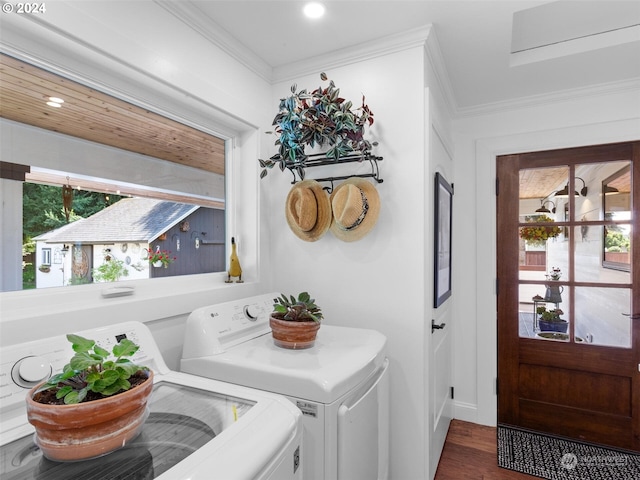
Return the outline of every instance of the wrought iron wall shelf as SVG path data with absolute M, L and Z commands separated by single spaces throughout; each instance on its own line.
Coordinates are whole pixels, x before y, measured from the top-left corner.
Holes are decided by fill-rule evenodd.
M 292 162 L 286 162 L 285 167 L 293 174 L 293 181 L 290 183 L 294 184 L 306 178 L 305 169 L 309 168 L 334 165 L 339 165 L 356 162 L 361 163 L 368 163 L 371 169 L 369 173 L 364 173 L 339 176 L 335 176 L 313 179 L 321 183 L 330 183 L 332 187 L 323 187 L 330 192 L 333 190 L 334 182 L 354 177 L 365 178 L 372 178 L 378 183 L 382 183 L 384 179 L 380 178 L 378 162 L 382 161 L 383 157 L 374 155 L 369 152 L 362 154 L 354 154 L 340 157 L 336 159 L 329 158 L 323 153 L 309 155 L 304 163 L 297 165 Z

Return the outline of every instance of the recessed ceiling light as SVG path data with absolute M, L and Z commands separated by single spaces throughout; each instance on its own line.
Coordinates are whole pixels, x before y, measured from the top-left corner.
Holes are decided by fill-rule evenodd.
M 310 2 L 304 5 L 303 11 L 306 16 L 313 19 L 319 18 L 323 16 L 325 11 L 325 7 L 321 3 L 315 2 Z
M 45 103 L 49 106 L 57 108 L 60 108 L 64 102 L 64 100 L 58 97 L 49 97 L 47 102 Z

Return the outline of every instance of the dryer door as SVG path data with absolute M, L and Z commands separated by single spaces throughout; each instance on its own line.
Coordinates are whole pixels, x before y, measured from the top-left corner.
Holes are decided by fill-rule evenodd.
M 385 359 L 382 368 L 360 388 L 347 398 L 338 410 L 338 480 L 369 480 L 373 479 L 384 480 L 388 479 L 389 471 L 389 396 L 388 359 Z

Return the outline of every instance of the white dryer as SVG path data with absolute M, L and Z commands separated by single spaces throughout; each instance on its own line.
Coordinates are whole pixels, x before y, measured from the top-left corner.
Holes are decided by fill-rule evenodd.
M 389 478 L 389 395 L 388 362 L 386 355 L 386 337 L 375 330 L 321 325 L 314 347 L 303 350 L 289 350 L 274 346 L 269 325 L 269 317 L 278 292 L 200 308 L 192 312 L 187 321 L 180 371 L 284 395 L 302 411 L 304 428 L 302 460 L 303 478 L 314 480 L 381 480 Z

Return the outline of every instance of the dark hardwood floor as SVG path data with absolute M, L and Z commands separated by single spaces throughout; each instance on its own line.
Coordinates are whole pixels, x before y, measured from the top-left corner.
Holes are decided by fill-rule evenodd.
M 496 428 L 479 425 L 454 419 L 450 425 L 445 444 L 434 480 L 517 480 L 538 479 L 540 478 L 500 468 L 497 463 L 497 451 Z

